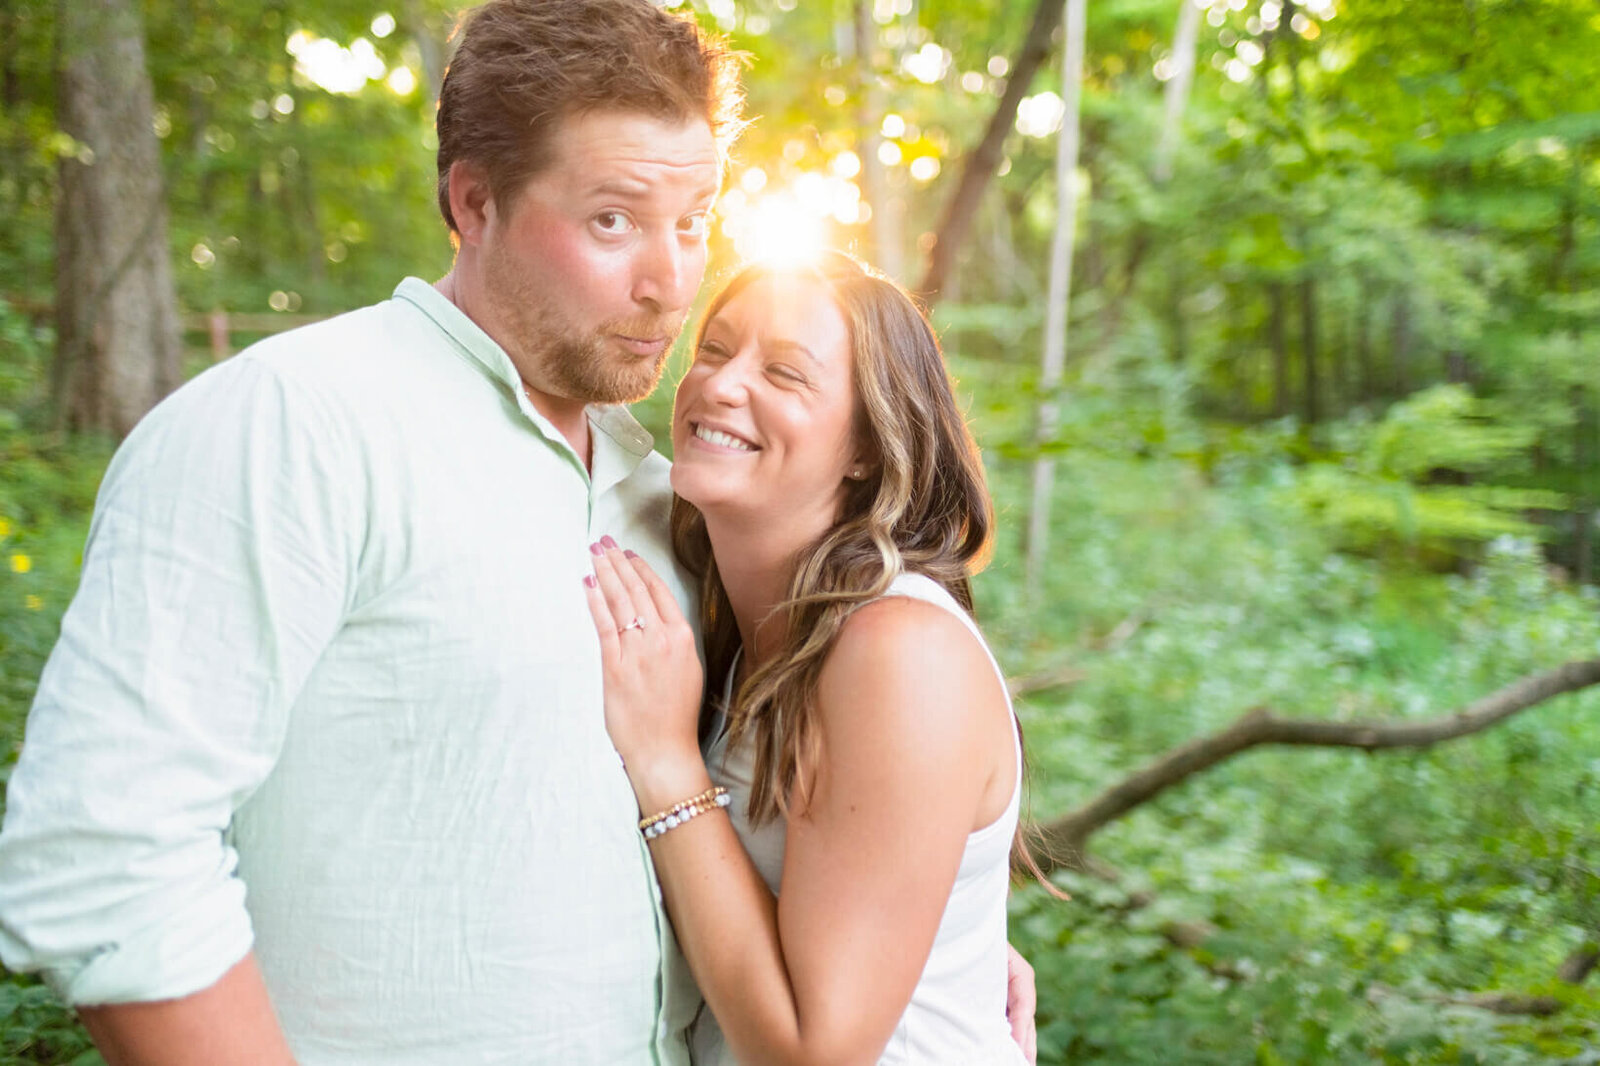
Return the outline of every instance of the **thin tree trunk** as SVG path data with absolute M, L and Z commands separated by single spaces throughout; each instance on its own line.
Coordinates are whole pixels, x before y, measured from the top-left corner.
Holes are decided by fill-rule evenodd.
M 1405 396 L 1410 390 L 1410 369 L 1413 335 L 1409 294 L 1402 289 L 1397 295 L 1393 311 L 1391 329 L 1391 372 L 1392 394 L 1396 396 Z
M 309 282 L 315 291 L 324 287 L 327 276 L 327 260 L 316 191 L 311 169 L 315 154 L 307 145 L 300 101 L 296 98 L 296 105 L 290 115 L 291 136 L 296 148 L 296 159 L 293 165 L 293 175 L 283 174 L 283 188 L 287 194 L 293 176 L 295 195 L 285 195 L 286 223 L 290 229 L 306 241 L 306 246 L 301 250 L 306 262 Z M 297 198 L 299 202 L 298 218 L 292 206 Z
M 1375 298 L 1370 281 L 1364 276 L 1358 280 L 1355 333 L 1355 346 L 1357 369 L 1357 383 L 1355 393 L 1359 403 L 1369 402 L 1376 394 L 1374 374 L 1372 340 L 1372 304 Z
M 0 0 L 0 106 L 8 114 L 14 111 L 21 100 L 21 81 L 17 66 L 18 43 L 20 19 L 15 10 L 15 0 Z
M 423 7 L 421 0 L 405 0 L 403 10 L 406 32 L 417 46 L 423 68 L 424 86 L 431 109 L 437 103 L 446 61 L 444 47 Z
M 1159 185 L 1169 180 L 1172 174 L 1173 162 L 1181 134 L 1182 122 L 1194 74 L 1201 9 L 1191 0 L 1180 0 L 1180 9 L 1172 53 L 1174 69 L 1164 88 L 1164 112 L 1162 129 L 1152 169 L 1153 180 Z
M 1037 440 L 1042 448 L 1054 437 L 1058 405 L 1054 394 L 1062 382 L 1065 364 L 1071 292 L 1071 272 L 1078 198 L 1076 177 L 1079 149 L 1079 121 L 1087 0 L 1066 0 L 1064 14 L 1066 33 L 1062 78 L 1064 110 L 1056 160 L 1057 216 L 1052 243 L 1040 388 L 1042 397 L 1038 417 Z M 1027 588 L 1040 589 L 1046 561 L 1055 458 L 1043 451 L 1034 464 L 1026 562 Z
M 1187 364 L 1188 342 L 1187 322 L 1183 309 L 1183 298 L 1186 288 L 1185 262 L 1181 255 L 1172 256 L 1167 289 L 1166 306 L 1171 342 L 1170 358 L 1175 365 L 1181 366 Z
M 869 222 L 870 246 L 866 254 L 883 272 L 894 278 L 901 277 L 900 244 L 898 226 L 898 215 L 889 192 L 888 173 L 878 154 L 883 141 L 880 130 L 884 109 L 883 96 L 875 75 L 874 53 L 877 36 L 872 0 L 854 0 L 851 41 L 855 57 L 858 141 L 861 158 L 861 180 L 863 199 L 871 211 Z
M 1005 90 L 977 147 L 967 154 L 957 187 L 936 230 L 927 268 L 916 289 L 930 307 L 936 300 L 955 264 L 955 257 L 964 243 L 985 188 L 999 166 L 1005 140 L 1013 128 L 1019 104 L 1030 88 L 1034 76 L 1050 53 L 1052 35 L 1061 22 L 1064 7 L 1056 0 L 1039 0 L 1029 31 L 1010 70 Z
M 1162 130 L 1151 164 L 1152 183 L 1159 188 L 1170 180 L 1194 71 L 1200 12 L 1191 0 L 1180 0 L 1180 11 L 1171 57 L 1176 67 L 1164 88 L 1164 114 Z M 1114 289 L 1106 284 L 1105 272 L 1091 268 L 1090 289 L 1109 292 L 1102 304 L 1099 346 L 1107 345 L 1117 333 L 1152 239 L 1150 223 L 1141 221 L 1132 232 L 1121 282 Z M 1172 359 L 1178 363 L 1184 362 L 1186 347 L 1183 323 L 1176 317 L 1171 317 Z M 1175 267 L 1167 279 L 1173 287 L 1167 294 L 1169 311 L 1182 304 L 1181 267 Z M 1091 233 L 1088 254 L 1098 256 L 1103 243 Z
M 1595 453 L 1596 420 L 1594 407 L 1582 386 L 1572 386 L 1574 412 L 1574 465 L 1577 486 L 1573 507 L 1575 578 L 1581 585 L 1594 582 L 1593 562 L 1594 558 L 1593 534 L 1595 523 L 1597 467 Z
M 1341 313 L 1328 315 L 1329 335 L 1325 338 L 1330 374 L 1329 387 L 1324 409 L 1334 416 L 1346 413 L 1353 402 L 1350 362 L 1355 312 L 1346 299 L 1352 287 L 1342 278 L 1335 288 L 1337 301 L 1343 305 Z
M 1268 318 L 1268 340 L 1272 358 L 1273 378 L 1273 415 L 1279 418 L 1287 416 L 1291 409 L 1289 358 L 1287 342 L 1287 299 L 1283 283 L 1275 280 L 1268 284 L 1269 313 Z
M 153 129 L 153 96 L 146 66 L 140 9 L 135 0 L 58 0 L 57 11 L 60 54 L 57 107 L 60 128 L 83 147 L 77 154 L 62 159 L 56 219 L 57 273 L 57 407 L 61 420 L 70 428 L 125 435 L 152 406 L 181 382 L 179 329 L 168 248 L 167 213 L 158 144 Z
M 1322 392 L 1320 377 L 1320 361 L 1318 345 L 1316 291 L 1315 284 L 1309 275 L 1303 275 L 1298 284 L 1300 302 L 1301 352 L 1303 364 L 1303 383 L 1304 415 L 1307 428 L 1313 427 L 1321 421 L 1323 413 Z

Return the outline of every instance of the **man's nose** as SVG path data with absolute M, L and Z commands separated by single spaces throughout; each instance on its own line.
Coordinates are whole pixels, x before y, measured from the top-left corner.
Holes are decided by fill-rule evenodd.
M 673 314 L 684 312 L 689 308 L 700 283 L 704 264 L 704 247 L 698 241 L 685 241 L 676 232 L 651 237 L 642 249 L 635 273 L 634 298 L 658 313 Z

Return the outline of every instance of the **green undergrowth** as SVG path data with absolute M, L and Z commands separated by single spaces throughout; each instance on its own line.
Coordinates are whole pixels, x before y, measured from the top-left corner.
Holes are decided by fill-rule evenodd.
M 1600 692 L 1588 691 L 1541 704 L 1487 731 L 1423 750 L 1273 749 L 1246 752 L 1174 787 L 1092 838 L 1091 854 L 1115 872 L 1115 881 L 1058 873 L 1074 900 L 1057 903 L 1035 887 L 1016 895 L 1012 937 L 1039 970 L 1041 1063 L 1587 1063 L 1600 1061 L 1600 979 L 1575 988 L 1555 980 L 1563 957 L 1600 934 Z M 1019 706 L 1029 741 L 1032 817 L 1046 823 L 1177 744 L 1224 727 L 1252 707 L 1312 718 L 1392 720 L 1443 716 L 1521 676 L 1600 653 L 1600 597 L 1560 583 L 1531 543 L 1502 537 L 1459 574 L 1420 573 L 1341 553 L 1283 503 L 1290 467 L 1208 479 L 1192 463 L 1165 457 L 1136 462 L 1083 449 L 1059 456 L 1051 562 L 1039 589 L 1025 585 L 1016 543 L 1027 489 L 1026 463 L 991 463 L 1005 542 L 978 589 L 986 627 L 1013 675 L 1072 665 L 1082 679 L 1033 695 Z M 1485 991 L 1553 997 L 1559 1009 L 1545 1017 L 1496 1014 L 1465 1002 Z

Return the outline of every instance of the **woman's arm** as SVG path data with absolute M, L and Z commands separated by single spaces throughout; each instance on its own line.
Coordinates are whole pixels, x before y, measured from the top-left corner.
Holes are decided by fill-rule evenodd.
M 907 1004 L 928 957 L 969 833 L 1001 812 L 1013 786 L 1011 726 L 1001 687 L 985 653 L 959 621 L 937 607 L 901 598 L 867 605 L 847 621 L 821 675 L 818 702 L 823 752 L 808 803 L 789 818 L 782 891 L 775 901 L 740 844 L 727 818 L 705 814 L 652 840 L 651 851 L 680 943 L 733 1052 L 745 1063 L 874 1063 Z M 668 657 L 693 653 L 662 589 L 650 595 L 648 572 L 610 551 L 595 561 L 599 586 L 590 593 L 606 657 L 607 719 L 645 812 L 663 809 L 708 787 L 709 778 L 694 742 L 694 710 L 685 706 L 682 672 Z M 635 615 L 647 619 L 644 630 L 616 631 Z

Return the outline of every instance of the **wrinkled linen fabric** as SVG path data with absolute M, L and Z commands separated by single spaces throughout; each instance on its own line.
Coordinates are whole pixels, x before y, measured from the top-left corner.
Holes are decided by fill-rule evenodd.
M 0 957 L 13 970 L 39 970 L 73 1005 L 172 998 L 203 990 L 252 949 L 301 1066 L 434 1066 L 448 1064 L 687 1064 L 684 1029 L 699 1003 L 662 908 L 628 780 L 604 729 L 598 645 L 582 591 L 589 543 L 607 533 L 644 555 L 694 616 L 666 543 L 667 463 L 624 409 L 592 410 L 592 476 L 556 430 L 528 404 L 507 354 L 429 284 L 408 278 L 389 301 L 261 342 L 189 383 L 147 416 L 117 453 L 100 492 L 78 592 L 37 691 L 0 838 Z

